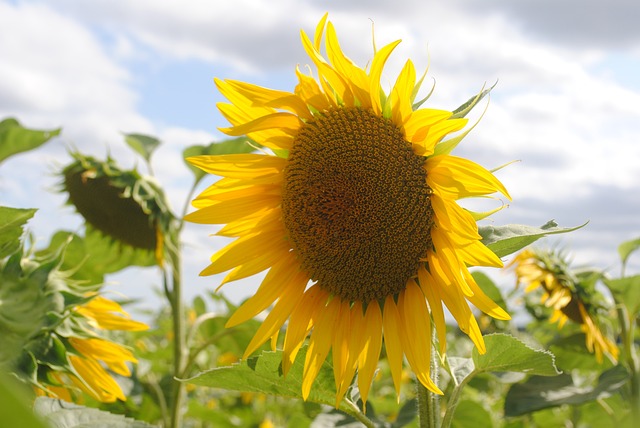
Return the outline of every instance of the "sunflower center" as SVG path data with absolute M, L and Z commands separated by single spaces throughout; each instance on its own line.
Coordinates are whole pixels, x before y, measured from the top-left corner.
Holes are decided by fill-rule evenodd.
M 296 136 L 285 173 L 282 208 L 284 223 L 293 248 L 303 267 L 318 284 L 329 292 L 351 301 L 381 300 L 404 289 L 409 278 L 416 275 L 418 266 L 431 244 L 430 231 L 434 216 L 430 201 L 431 189 L 427 186 L 423 157 L 416 155 L 396 125 L 368 110 L 357 108 L 338 108 L 330 111 L 305 124 Z

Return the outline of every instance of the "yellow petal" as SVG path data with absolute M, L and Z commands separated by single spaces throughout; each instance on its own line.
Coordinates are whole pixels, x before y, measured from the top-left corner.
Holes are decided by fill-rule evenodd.
M 361 334 L 363 345 L 358 364 L 358 386 L 363 403 L 365 407 L 375 371 L 377 367 L 380 355 L 382 344 L 382 334 L 383 326 L 382 315 L 378 301 L 371 301 L 367 306 L 366 313 L 361 325 L 356 330 L 365 332 Z
M 489 171 L 477 164 L 466 159 L 448 155 L 442 155 L 440 156 L 433 156 L 427 159 L 425 166 L 427 173 L 427 183 L 433 190 L 440 193 L 445 197 L 451 197 L 455 199 L 470 196 L 481 196 L 497 192 L 503 193 L 507 198 L 511 199 L 507 191 L 497 178 Z
M 280 261 L 271 267 L 255 294 L 245 301 L 233 314 L 226 323 L 226 327 L 229 328 L 242 323 L 252 318 L 267 308 L 284 293 L 294 293 L 294 289 L 304 288 L 308 279 L 299 269 L 299 264 L 293 255 L 289 252 L 280 254 Z
M 299 273 L 289 286 L 284 289 L 280 290 L 280 297 L 259 328 L 247 347 L 243 356 L 245 359 L 267 341 L 282 327 L 293 310 L 300 301 L 304 292 L 304 285 L 308 279 L 305 274 Z
M 318 321 L 315 325 L 309 341 L 309 346 L 307 350 L 303 373 L 302 390 L 302 394 L 304 401 L 308 398 L 313 384 L 322 366 L 326 359 L 332 344 L 335 331 L 336 322 L 340 305 L 340 298 L 333 298 L 323 310 Z
M 446 326 L 442 302 L 438 292 L 438 285 L 427 270 L 423 263 L 421 264 L 418 269 L 419 284 L 429 304 L 436 328 L 440 352 L 444 354 L 446 350 Z
M 400 338 L 400 331 L 402 327 L 399 314 L 394 300 L 392 296 L 387 296 L 384 304 L 383 313 L 383 333 L 386 353 L 393 381 L 396 391 L 397 400 L 399 401 L 402 373 L 403 349 Z
M 447 231 L 472 241 L 481 239 L 476 222 L 470 214 L 459 206 L 454 200 L 443 198 L 434 192 L 430 198 L 436 221 L 439 227 Z
M 420 289 L 413 279 L 410 279 L 404 291 L 400 293 L 398 304 L 400 311 L 403 328 L 400 331 L 400 336 L 407 359 L 417 378 L 427 389 L 437 394 L 444 394 L 433 381 L 430 376 L 431 358 L 431 333 L 430 316 L 426 304 L 425 297 Z
M 302 125 L 299 118 L 291 113 L 279 112 L 257 118 L 249 122 L 228 128 L 221 128 L 220 130 L 228 135 L 235 136 L 241 136 L 260 131 L 274 129 L 284 132 L 288 135 L 295 136 Z
M 306 291 L 300 304 L 293 310 L 288 324 L 283 347 L 283 359 L 282 364 L 284 376 L 286 376 L 290 368 L 294 363 L 296 356 L 304 341 L 307 335 L 312 328 L 314 324 L 318 322 L 319 315 L 326 305 L 327 300 L 329 296 L 320 286 L 314 285 Z
M 243 217 L 251 215 L 263 210 L 277 207 L 281 202 L 282 198 L 278 195 L 265 195 L 261 197 L 240 198 L 231 200 L 217 201 L 206 207 L 200 209 L 185 216 L 185 220 L 196 223 L 207 224 L 222 224 L 230 222 Z
M 387 102 L 391 107 L 391 117 L 394 123 L 398 126 L 404 125 L 411 116 L 413 112 L 411 98 L 415 83 L 416 77 L 415 68 L 411 60 L 407 60 L 397 79 L 388 99 Z
M 382 92 L 380 81 L 383 69 L 386 62 L 392 52 L 401 41 L 398 40 L 385 46 L 377 52 L 374 56 L 369 74 L 371 103 L 372 109 L 376 115 L 382 115 L 381 90 Z

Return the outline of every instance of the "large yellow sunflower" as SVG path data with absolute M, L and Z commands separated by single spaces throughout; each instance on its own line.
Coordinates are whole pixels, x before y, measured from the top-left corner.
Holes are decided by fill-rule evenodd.
M 212 256 L 212 263 L 200 274 L 209 275 L 231 270 L 222 283 L 250 276 L 269 269 L 258 291 L 235 312 L 227 325 L 238 325 L 274 305 L 245 352 L 245 358 L 269 339 L 273 339 L 288 320 L 283 351 L 283 370 L 286 375 L 305 339 L 310 335 L 304 366 L 302 392 L 305 398 L 331 349 L 338 403 L 344 395 L 356 371 L 361 396 L 365 403 L 384 341 L 395 387 L 399 392 L 404 354 L 420 382 L 432 391 L 442 393 L 430 377 L 431 315 L 435 323 L 442 353 L 445 349 L 445 319 L 443 302 L 480 351 L 485 352 L 483 338 L 467 301 L 493 317 L 507 320 L 509 316 L 482 292 L 468 271 L 468 265 L 502 267 L 502 261 L 481 243 L 474 217 L 456 203 L 457 199 L 499 193 L 509 196 L 505 188 L 488 170 L 466 159 L 433 152 L 446 135 L 462 129 L 468 120 L 452 117 L 452 111 L 412 108 L 419 87 L 413 63 L 408 59 L 388 96 L 379 84 L 385 62 L 400 40 L 378 49 L 367 70 L 358 67 L 341 51 L 334 27 L 325 17 L 318 24 L 313 41 L 302 31 L 302 44 L 318 70 L 318 80 L 296 69 L 299 82 L 293 93 L 265 88 L 233 80 L 216 80 L 217 87 L 230 102 L 217 105 L 232 126 L 221 130 L 231 136 L 246 135 L 274 153 L 192 157 L 189 161 L 206 172 L 224 177 L 192 201 L 197 210 L 186 217 L 191 222 L 226 225 L 217 234 L 237 239 Z M 324 38 L 327 59 L 319 52 Z
M 604 354 L 609 355 L 612 360 L 617 361 L 619 351 L 615 343 L 610 339 L 603 332 L 597 322 L 597 318 L 591 314 L 589 308 L 594 307 L 589 302 L 588 292 L 582 287 L 569 271 L 567 264 L 560 255 L 554 252 L 545 253 L 529 249 L 523 251 L 514 258 L 510 265 L 514 265 L 517 283 L 526 285 L 525 292 L 531 292 L 542 287 L 541 303 L 548 307 L 553 309 L 553 314 L 549 320 L 552 323 L 558 322 L 558 329 L 562 328 L 569 319 L 578 324 L 585 335 L 585 343 L 589 352 L 595 353 L 597 361 L 602 363 Z

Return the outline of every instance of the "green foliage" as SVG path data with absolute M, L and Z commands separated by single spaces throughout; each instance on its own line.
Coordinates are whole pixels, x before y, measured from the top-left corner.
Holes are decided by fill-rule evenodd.
M 59 253 L 64 249 L 64 255 L 62 259 L 61 269 L 72 272 L 71 277 L 78 280 L 89 286 L 103 283 L 105 275 L 119 271 L 128 267 L 137 266 L 143 267 L 155 265 L 156 261 L 152 252 L 134 248 L 130 246 L 121 244 L 88 226 L 84 237 L 70 231 L 58 231 L 52 236 L 48 247 L 37 252 L 37 256 L 45 256 Z
M 40 397 L 35 401 L 34 408 L 36 414 L 47 421 L 51 426 L 69 428 L 83 428 L 91 426 L 99 427 L 122 428 L 152 428 L 152 426 L 146 423 L 92 408 L 81 406 L 55 399 L 44 397 Z
M 32 218 L 37 210 L 35 209 L 21 209 L 5 207 L 0 206 L 0 259 L 1 259 L 15 252 L 18 248 L 20 244 L 19 240 L 23 233 L 23 227 L 30 218 Z
M 152 155 L 156 148 L 160 145 L 160 141 L 156 138 L 151 136 L 140 134 L 130 133 L 132 134 L 124 134 L 125 141 L 132 149 L 143 157 L 147 163 L 149 163 Z
M 264 352 L 258 356 L 252 357 L 233 366 L 213 369 L 188 380 L 188 382 L 198 385 L 221 388 L 243 392 L 249 392 L 262 393 L 300 399 L 302 398 L 302 378 L 304 358 L 306 347 L 300 350 L 298 357 L 285 378 L 282 372 L 282 351 Z M 325 361 L 316 379 L 308 400 L 314 402 L 327 405 L 334 405 L 336 393 L 332 366 Z M 351 414 L 354 410 L 343 403 L 338 407 L 346 413 Z
M 29 400 L 29 393 L 23 384 L 19 383 L 3 372 L 0 372 L 0 420 L 3 426 L 10 427 L 41 428 L 48 428 L 48 425 L 40 418 L 36 416 L 28 404 Z
M 485 226 L 479 226 L 479 232 L 482 237 L 482 242 L 499 257 L 503 257 L 513 253 L 533 243 L 539 239 L 549 235 L 566 233 L 574 231 L 584 227 L 587 223 L 576 227 L 568 228 L 559 227 L 555 221 L 551 220 L 538 228 L 525 225 Z
M 626 265 L 628 259 L 633 252 L 640 248 L 640 238 L 639 238 L 628 241 L 626 241 L 619 245 L 618 250 L 622 263 L 622 271 L 624 272 Z
M 481 354 L 474 348 L 472 356 L 476 371 L 495 372 L 522 372 L 530 375 L 549 376 L 554 376 L 559 374 L 554 361 L 554 356 L 548 351 L 534 349 L 512 336 L 504 334 L 493 334 L 485 336 L 485 343 L 487 350 L 486 354 Z
M 49 130 L 33 130 L 25 128 L 15 119 L 8 118 L 0 121 L 0 163 L 11 156 L 37 148 L 54 137 L 59 135 L 61 129 Z
M 616 301 L 625 306 L 632 317 L 634 317 L 640 314 L 640 275 L 634 275 L 634 276 L 612 279 L 605 279 L 604 282 L 611 292 Z
M 518 416 L 550 407 L 560 406 L 565 404 L 578 405 L 601 398 L 607 398 L 622 388 L 629 381 L 629 374 L 623 367 L 617 366 L 602 373 L 599 377 L 595 386 L 577 384 L 573 376 L 564 374 L 550 378 L 546 377 L 534 376 L 522 383 L 513 385 L 507 394 L 505 401 L 505 416 Z

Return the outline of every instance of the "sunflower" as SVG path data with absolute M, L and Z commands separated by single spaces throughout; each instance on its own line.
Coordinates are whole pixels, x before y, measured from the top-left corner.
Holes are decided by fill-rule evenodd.
M 323 362 L 331 350 L 337 394 L 335 403 L 340 403 L 357 370 L 359 391 L 365 403 L 384 341 L 396 391 L 400 389 L 404 355 L 419 381 L 430 390 L 442 394 L 430 377 L 431 315 L 435 323 L 441 352 L 446 351 L 444 304 L 481 352 L 485 352 L 484 340 L 467 301 L 496 319 L 509 319 L 509 315 L 483 293 L 467 270 L 470 265 L 502 267 L 502 261 L 482 244 L 474 216 L 455 202 L 461 198 L 501 193 L 509 197 L 506 189 L 487 169 L 435 147 L 449 134 L 463 129 L 468 121 L 446 110 L 414 109 L 414 101 L 422 79 L 417 80 L 413 63 L 408 59 L 388 96 L 380 84 L 383 67 L 399 40 L 376 51 L 368 70 L 356 66 L 340 49 L 335 28 L 324 16 L 317 26 L 313 42 L 301 31 L 302 45 L 319 71 L 317 79 L 296 69 L 298 83 L 293 93 L 265 88 L 234 80 L 215 80 L 217 87 L 230 102 L 217 105 L 232 126 L 221 130 L 230 136 L 247 136 L 273 152 L 192 157 L 187 160 L 208 173 L 223 177 L 192 201 L 197 210 L 186 217 L 190 222 L 225 225 L 217 234 L 237 239 L 213 255 L 201 276 L 228 272 L 222 284 L 269 270 L 256 293 L 235 311 L 227 325 L 236 326 L 274 305 L 245 351 L 245 358 L 271 338 L 274 344 L 280 329 L 288 321 L 283 346 L 283 373 L 287 373 L 306 338 L 310 336 L 303 369 L 302 395 L 306 399 Z M 466 133 L 446 141 L 453 147 Z M 324 39 L 326 58 L 319 52 Z
M 616 362 L 619 352 L 617 346 L 604 334 L 597 322 L 596 316 L 591 313 L 595 309 L 595 305 L 591 304 L 589 300 L 594 300 L 587 288 L 580 285 L 579 281 L 570 271 L 568 265 L 561 255 L 555 252 L 544 253 L 536 250 L 525 250 L 516 256 L 510 264 L 515 266 L 515 272 L 518 284 L 526 285 L 525 292 L 531 292 L 542 287 L 541 302 L 547 307 L 553 309 L 553 314 L 549 320 L 552 323 L 558 322 L 558 329 L 562 328 L 569 319 L 578 324 L 585 335 L 586 346 L 589 352 L 595 353 L 598 362 L 602 362 L 605 352 Z
M 65 355 L 66 362 L 64 370 L 44 370 L 40 373 L 39 386 L 35 388 L 37 394 L 55 397 L 70 401 L 82 401 L 82 396 L 77 393 L 81 391 L 98 401 L 107 403 L 119 400 L 125 401 L 126 397 L 118 384 L 108 371 L 124 376 L 131 376 L 131 371 L 126 363 L 136 363 L 137 360 L 131 351 L 122 345 L 105 339 L 98 334 L 99 330 L 139 331 L 149 329 L 146 324 L 131 319 L 118 303 L 99 295 L 90 295 L 91 300 L 74 308 L 71 312 L 72 323 L 78 330 L 71 335 L 56 331 L 55 340 L 66 350 Z M 77 332 L 82 331 L 82 336 Z

